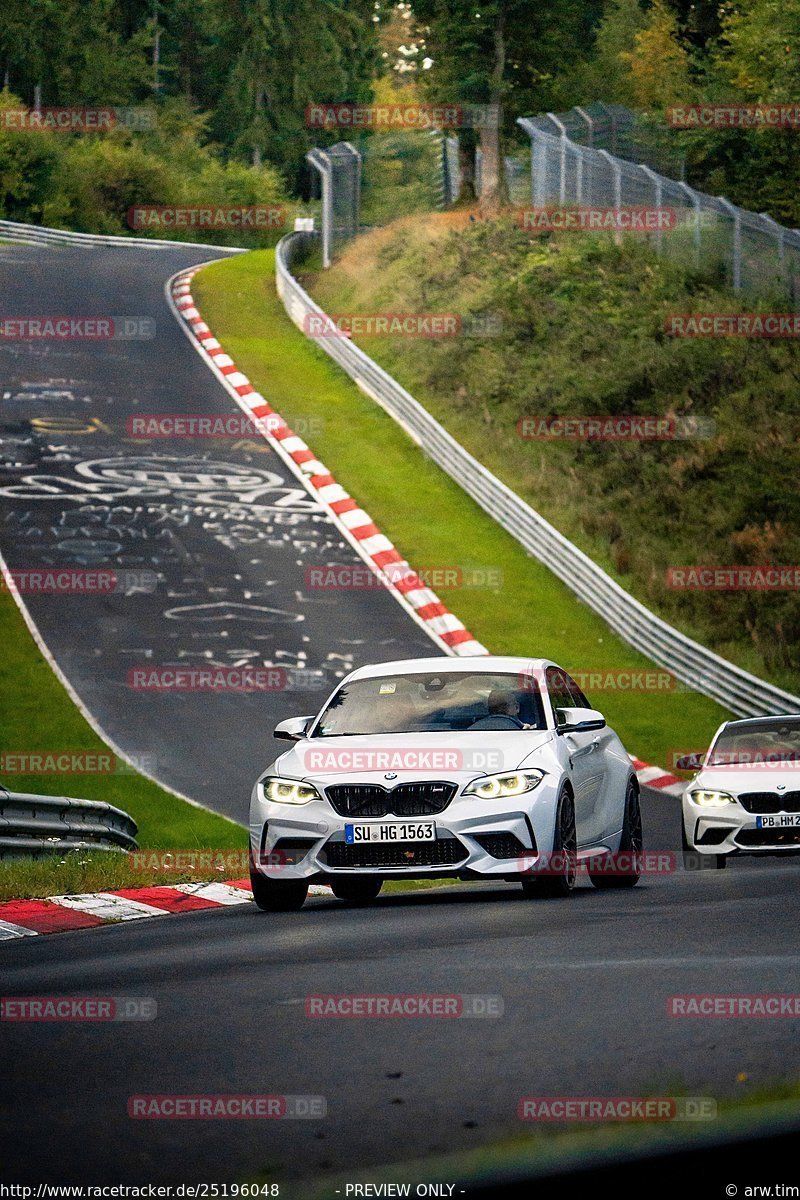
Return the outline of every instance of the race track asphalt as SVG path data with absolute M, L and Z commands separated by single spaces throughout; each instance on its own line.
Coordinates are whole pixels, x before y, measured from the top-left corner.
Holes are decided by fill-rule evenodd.
M 679 1019 L 666 1014 L 673 993 L 800 993 L 797 861 L 733 862 L 725 872 L 673 872 L 647 878 L 632 892 L 598 892 L 583 884 L 568 901 L 524 901 L 516 885 L 464 885 L 384 897 L 364 909 L 315 895 L 298 914 L 268 915 L 244 905 L 0 944 L 3 997 L 56 995 L 149 997 L 158 1005 L 154 1020 L 123 1023 L 0 1023 L 0 1177 L 7 1182 L 116 1183 L 303 1179 L 476 1147 L 530 1132 L 516 1116 L 520 1096 L 696 1095 L 723 1098 L 798 1078 L 797 1019 Z M 233 405 L 182 334 L 162 296 L 167 277 L 209 253 L 182 248 L 144 253 L 0 247 L 0 270 L 6 315 L 124 315 L 155 319 L 155 337 L 123 342 L 1 343 L 0 548 L 12 570 L 67 566 L 157 572 L 156 590 L 65 598 L 30 595 L 25 600 L 55 660 L 101 726 L 128 754 L 151 754 L 159 779 L 241 821 L 252 779 L 272 754 L 271 728 L 278 719 L 318 707 L 319 690 L 230 695 L 138 693 L 128 686 L 128 670 L 137 665 L 284 663 L 328 682 L 359 662 L 432 652 L 433 643 L 391 597 L 379 591 L 311 594 L 302 584 L 309 563 L 356 561 L 354 554 L 264 443 L 141 442 L 129 437 L 127 419 L 138 413 L 231 413 Z M 328 1110 L 323 1119 L 184 1121 L 131 1119 L 127 1101 L 136 1094 L 322 1095 Z M 499 995 L 502 1016 L 451 1019 L 312 1019 L 305 1015 L 306 996 L 349 993 Z M 678 849 L 678 802 L 644 789 L 645 844 L 663 851 Z
M 326 897 L 311 897 L 299 914 L 268 915 L 250 906 L 2 943 L 0 950 L 3 995 L 139 996 L 156 1000 L 156 1019 L 137 1023 L 1 1023 L 0 1052 L 8 1080 L 0 1095 L 4 1180 L 109 1183 L 304 1179 L 462 1150 L 531 1132 L 516 1116 L 521 1096 L 703 1096 L 721 1099 L 798 1078 L 798 1020 L 669 1017 L 666 998 L 674 994 L 799 993 L 798 861 L 742 859 L 721 872 L 682 872 L 653 876 L 631 891 L 599 893 L 585 884 L 567 901 L 525 901 L 516 885 L 455 885 L 442 890 L 390 895 L 363 909 Z M 126 1114 L 130 1096 L 238 1094 L 324 1096 L 328 1115 L 315 1120 L 134 1120 Z M 502 997 L 503 1015 L 495 1018 L 333 1019 L 306 1017 L 306 996 L 354 994 L 485 994 Z M 649 792 L 644 800 L 646 842 L 666 850 L 677 844 L 677 801 Z
M 217 811 L 244 822 L 252 783 L 274 756 L 273 725 L 287 717 L 314 712 L 341 676 L 362 663 L 441 653 L 438 646 L 386 590 L 381 587 L 328 590 L 308 586 L 308 569 L 330 563 L 366 567 L 320 507 L 261 437 L 143 439 L 131 436 L 131 418 L 148 414 L 242 415 L 197 353 L 167 305 L 163 285 L 177 270 L 214 256 L 207 249 L 81 249 L 7 245 L 0 247 L 0 283 L 5 317 L 57 315 L 133 318 L 142 338 L 0 341 L 0 549 L 10 570 L 22 573 L 57 567 L 83 572 L 112 569 L 126 582 L 119 592 L 66 595 L 25 594 L 24 600 L 51 654 L 106 735 L 162 782 Z M 262 692 L 153 691 L 150 671 L 181 667 L 232 669 L 282 667 L 290 685 Z M 148 691 L 132 686 L 137 668 L 147 668 Z

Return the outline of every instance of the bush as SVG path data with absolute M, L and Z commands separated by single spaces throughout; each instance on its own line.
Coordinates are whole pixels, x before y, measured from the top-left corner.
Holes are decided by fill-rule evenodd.
M 202 142 L 204 122 L 175 100 L 159 111 L 156 130 L 138 133 L 121 128 L 102 135 L 0 129 L 0 210 L 6 218 L 99 234 L 131 234 L 224 244 L 273 245 L 282 231 L 246 231 L 236 228 L 163 231 L 160 227 L 133 231 L 128 224 L 128 209 L 134 206 L 247 205 L 287 204 L 287 196 L 278 172 L 272 166 L 249 167 L 237 162 L 225 162 L 215 148 Z M 21 103 L 7 92 L 0 93 L 0 107 L 19 107 Z

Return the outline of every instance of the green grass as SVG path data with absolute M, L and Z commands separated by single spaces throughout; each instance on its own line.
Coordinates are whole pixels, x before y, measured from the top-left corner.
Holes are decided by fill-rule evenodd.
M 759 676 L 797 694 L 800 684 L 800 608 L 796 592 L 720 592 L 672 590 L 664 583 L 668 566 L 700 563 L 721 565 L 794 564 L 800 561 L 800 492 L 796 487 L 797 431 L 800 426 L 800 348 L 789 339 L 677 338 L 664 334 L 668 313 L 782 310 L 786 302 L 746 300 L 726 289 L 719 278 L 673 262 L 673 242 L 684 234 L 666 235 L 664 259 L 633 237 L 616 246 L 610 237 L 569 234 L 554 237 L 522 231 L 507 219 L 470 223 L 466 212 L 400 221 L 346 246 L 333 269 L 310 278 L 312 294 L 328 312 L 442 312 L 500 314 L 504 327 L 495 337 L 363 337 L 358 344 L 413 393 L 459 442 L 644 603 L 691 636 Z M 577 416 L 608 414 L 701 417 L 713 426 L 711 436 L 683 441 L 635 442 L 524 441 L 517 434 L 517 421 L 523 416 Z
M 216 856 L 220 865 L 188 867 L 180 870 L 152 869 L 145 863 L 138 869 L 135 857 L 122 853 L 72 851 L 39 859 L 13 859 L 0 861 L 0 901 L 132 888 L 141 888 L 155 885 L 170 886 L 186 882 L 238 880 L 247 876 L 246 850 L 239 850 Z M 240 847 L 245 840 L 243 830 Z
M 39 651 L 10 595 L 0 588 L 0 696 L 0 723 L 4 752 L 47 752 L 80 751 L 110 754 L 107 747 L 86 722 Z M 178 798 L 128 767 L 125 773 L 77 775 L 67 782 L 63 776 L 6 774 L 1 781 L 10 791 L 69 796 L 107 802 L 129 813 L 139 825 L 138 845 L 163 849 L 238 848 L 246 847 L 246 831 L 230 820 Z M 128 872 L 127 856 L 97 852 L 57 856 L 43 860 L 0 860 L 0 899 L 139 885 L 162 880 L 160 872 Z M 178 875 L 165 873 L 163 882 L 180 882 L 190 879 L 219 878 L 219 873 L 213 869 Z
M 653 665 L 619 640 L 600 619 L 577 600 L 547 569 L 535 561 L 448 478 L 375 403 L 363 395 L 341 370 L 291 324 L 274 292 L 274 253 L 262 250 L 209 266 L 194 279 L 193 291 L 204 318 L 236 362 L 272 405 L 290 421 L 302 418 L 325 424 L 308 442 L 340 482 L 359 501 L 415 568 L 449 566 L 492 568 L 501 573 L 502 587 L 442 590 L 442 599 L 493 653 L 552 657 L 568 669 L 618 671 L 647 669 Z M 625 692 L 608 690 L 590 696 L 623 738 L 630 751 L 649 761 L 665 764 L 672 749 L 703 746 L 726 713 L 711 700 L 688 691 Z

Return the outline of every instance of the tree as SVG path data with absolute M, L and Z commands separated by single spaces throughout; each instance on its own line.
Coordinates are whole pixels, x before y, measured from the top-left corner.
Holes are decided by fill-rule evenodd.
M 222 51 L 225 83 L 212 128 L 230 149 L 257 164 L 263 155 L 279 165 L 295 184 L 299 183 L 304 152 L 320 135 L 305 126 L 306 105 L 329 101 L 364 102 L 370 98 L 377 57 L 377 40 L 371 16 L 372 0 L 352 0 L 346 5 L 335 0 L 229 0 Z
M 625 56 L 631 52 L 635 44 L 635 37 L 646 27 L 647 18 L 639 0 L 609 0 L 597 30 L 593 56 L 581 72 L 586 90 L 584 101 L 599 100 L 624 104 L 631 104 L 633 100 L 630 65 Z
M 426 28 L 427 52 L 433 60 L 433 67 L 423 78 L 431 99 L 451 104 L 486 106 L 490 117 L 496 111 L 500 119 L 482 121 L 478 138 L 482 155 L 481 209 L 494 212 L 504 201 L 503 144 L 514 128 L 514 118 L 551 106 L 554 79 L 565 66 L 578 60 L 602 9 L 601 0 L 590 0 L 577 6 L 570 0 L 546 0 L 533 6 L 529 0 L 490 0 L 486 4 L 473 0 L 411 0 L 415 15 Z
M 800 44 L 800 0 L 748 0 L 748 5 L 726 9 L 722 27 L 722 41 L 716 57 L 717 64 L 731 85 L 750 99 L 757 101 L 795 103 L 800 85 L 800 60 L 797 55 Z
M 619 56 L 629 67 L 631 93 L 634 105 L 647 109 L 661 108 L 676 102 L 686 102 L 691 90 L 689 75 L 689 56 L 681 41 L 677 19 L 664 0 L 655 0 L 643 26 L 634 33 L 632 49 L 621 52 Z

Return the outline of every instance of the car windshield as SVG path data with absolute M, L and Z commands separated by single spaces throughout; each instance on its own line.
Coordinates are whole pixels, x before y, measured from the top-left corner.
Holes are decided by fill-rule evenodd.
M 311 737 L 320 737 L 386 734 L 535 729 L 546 729 L 541 697 L 533 680 L 523 680 L 517 674 L 494 674 L 479 672 L 442 672 L 442 673 L 391 674 L 356 680 L 343 685 L 325 708 Z
M 720 733 L 709 755 L 707 766 L 742 766 L 763 764 L 767 765 L 772 762 L 796 762 L 800 770 L 800 716 L 775 718 L 769 721 L 764 720 L 735 722 L 725 727 Z

